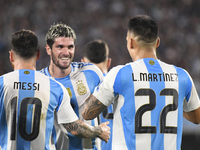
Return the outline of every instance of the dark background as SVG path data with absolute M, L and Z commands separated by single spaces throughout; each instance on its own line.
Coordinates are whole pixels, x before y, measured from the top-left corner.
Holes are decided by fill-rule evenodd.
M 196 86 L 198 93 L 200 93 L 200 59 L 199 55 L 200 41 L 200 1 L 196 0 L 133 0 L 62 0 L 1 0 L 0 3 L 0 75 L 12 71 L 12 68 L 9 61 L 10 37 L 13 32 L 23 28 L 32 30 L 39 36 L 39 46 L 41 53 L 41 58 L 37 63 L 37 69 L 39 70 L 49 65 L 49 58 L 46 53 L 44 37 L 51 24 L 62 21 L 72 27 L 75 31 L 77 35 L 76 48 L 74 61 L 79 61 L 82 57 L 82 50 L 84 45 L 91 40 L 96 39 L 101 39 L 107 42 L 110 49 L 110 56 L 112 59 L 112 67 L 118 65 L 125 64 L 131 61 L 131 59 L 126 48 L 126 41 L 127 23 L 131 17 L 140 14 L 147 14 L 156 20 L 160 28 L 160 34 L 161 44 L 157 50 L 158 58 L 163 61 L 174 64 L 187 70 L 192 77 Z M 183 142 L 182 150 L 196 150 L 200 149 L 200 132 L 199 125 L 194 125 L 185 120 L 184 119 Z

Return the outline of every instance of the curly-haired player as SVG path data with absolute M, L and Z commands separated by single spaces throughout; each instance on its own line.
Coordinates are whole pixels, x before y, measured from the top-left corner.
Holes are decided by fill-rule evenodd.
M 15 70 L 0 77 L 0 148 L 3 150 L 55 150 L 55 144 L 51 140 L 51 136 L 53 128 L 54 118 L 56 118 L 60 129 L 66 133 L 67 131 L 75 136 L 86 138 L 92 138 L 99 137 L 107 142 L 109 138 L 109 128 L 106 123 L 100 125 L 95 127 L 89 125 L 78 119 L 78 118 L 70 104 L 70 96 L 62 84 L 36 71 L 36 62 L 39 58 L 38 39 L 34 32 L 24 29 L 13 33 L 11 40 L 10 60 Z
M 45 38 L 46 42 L 46 49 L 47 53 L 50 57 L 50 65 L 41 71 L 46 75 L 52 77 L 56 80 L 63 84 L 66 89 L 69 92 L 71 100 L 71 104 L 78 117 L 86 123 L 90 125 L 94 125 L 98 123 L 96 118 L 90 121 L 84 120 L 81 114 L 82 112 L 82 107 L 84 103 L 86 98 L 93 92 L 95 87 L 100 83 L 103 77 L 101 70 L 97 67 L 95 65 L 81 62 L 72 62 L 74 57 L 75 50 L 75 46 L 76 34 L 72 28 L 63 23 L 54 23 L 50 28 L 47 33 Z M 73 149 L 85 149 L 90 150 L 99 149 L 100 145 L 100 141 L 96 138 L 84 138 L 84 139 L 76 137 L 69 133 L 67 135 L 62 133 L 55 125 L 54 137 L 53 137 L 59 150 L 64 149 L 62 150 Z

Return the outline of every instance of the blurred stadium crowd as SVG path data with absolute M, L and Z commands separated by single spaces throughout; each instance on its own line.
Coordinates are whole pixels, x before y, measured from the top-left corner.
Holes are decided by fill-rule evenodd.
M 112 67 L 120 64 L 124 64 L 132 60 L 131 59 L 126 48 L 126 32 L 128 20 L 133 16 L 140 14 L 146 14 L 152 17 L 157 21 L 160 28 L 160 33 L 161 43 L 157 51 L 159 59 L 176 65 L 185 68 L 192 76 L 199 93 L 200 93 L 200 30 L 200 20 L 199 16 L 200 12 L 200 1 L 192 0 L 158 0 L 160 1 L 150 0 L 147 1 L 143 0 L 71 0 L 66 1 L 62 0 L 5 0 L 1 0 L 0 3 L 0 66 L 0 75 L 9 71 L 12 69 L 7 58 L 8 54 L 6 50 L 10 48 L 10 37 L 12 32 L 23 28 L 33 30 L 38 35 L 40 43 L 41 58 L 37 63 L 37 69 L 41 69 L 49 64 L 49 59 L 45 51 L 45 43 L 44 38 L 47 31 L 51 24 L 62 21 L 72 27 L 75 31 L 77 35 L 76 50 L 74 61 L 80 61 L 82 54 L 82 47 L 90 40 L 99 38 L 104 40 L 108 43 L 110 50 L 110 55 L 112 58 Z
M 76 50 L 74 61 L 80 61 L 83 47 L 88 41 L 99 38 L 107 42 L 110 49 L 110 55 L 112 59 L 112 63 L 111 67 L 118 65 L 127 63 L 131 61 L 131 59 L 126 48 L 126 41 L 127 21 L 133 16 L 140 14 L 146 14 L 157 20 L 160 30 L 161 44 L 157 50 L 158 58 L 163 61 L 177 65 L 187 70 L 192 77 L 200 95 L 200 20 L 199 16 L 200 12 L 200 1 L 196 0 L 133 0 L 67 0 L 69 1 L 61 0 L 1 0 L 0 3 L 0 75 L 8 72 L 12 70 L 8 57 L 8 51 L 10 48 L 10 36 L 15 31 L 23 28 L 32 30 L 39 36 L 39 48 L 41 51 L 41 58 L 37 63 L 37 68 L 38 70 L 49 65 L 49 58 L 46 53 L 45 48 L 45 35 L 51 24 L 62 21 L 74 29 L 77 35 Z

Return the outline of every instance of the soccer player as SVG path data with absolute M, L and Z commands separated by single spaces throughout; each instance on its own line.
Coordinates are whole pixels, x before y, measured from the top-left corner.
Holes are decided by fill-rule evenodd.
M 104 76 L 106 75 L 111 64 L 111 58 L 109 58 L 109 48 L 106 42 L 99 39 L 88 42 L 84 47 L 83 50 L 83 58 L 80 60 L 83 62 L 87 62 L 95 64 L 96 66 L 100 68 Z M 104 141 L 101 141 L 101 149 L 104 150 L 111 150 L 112 148 L 112 132 L 113 110 L 113 106 L 111 105 L 101 113 L 99 119 L 100 119 L 99 122 L 104 122 L 109 121 L 109 125 L 108 126 L 110 127 L 111 135 L 109 140 L 106 144 Z
M 95 87 L 100 83 L 103 78 L 103 74 L 99 68 L 93 64 L 90 64 L 82 62 L 73 62 L 72 63 L 75 51 L 75 46 L 76 34 L 72 28 L 63 23 L 54 23 L 50 28 L 47 33 L 45 38 L 46 42 L 46 51 L 50 58 L 50 65 L 42 70 L 41 72 L 48 76 L 52 77 L 56 80 L 63 84 L 66 89 L 69 93 L 71 100 L 71 104 L 73 108 L 79 119 L 90 125 L 94 125 L 98 124 L 97 119 L 89 121 L 84 120 L 81 114 L 82 110 L 82 107 L 84 103 L 86 98 L 93 92 Z M 83 149 L 92 150 L 100 148 L 100 140 L 93 138 L 87 138 L 83 139 L 78 137 L 76 137 L 71 134 L 65 135 L 55 126 L 55 131 L 52 132 L 55 133 L 53 138 L 56 143 L 57 149 L 64 149 L 62 150 L 73 149 L 81 150 Z M 69 138 L 69 145 L 68 140 L 67 135 Z
M 34 32 L 25 29 L 13 33 L 11 41 L 10 61 L 15 70 L 0 77 L 0 148 L 3 150 L 55 150 L 55 146 L 51 139 L 51 135 L 53 127 L 54 117 L 54 112 L 58 123 L 64 132 L 68 131 L 72 134 L 80 137 L 89 138 L 99 137 L 103 140 L 107 141 L 109 138 L 109 127 L 105 126 L 109 123 L 105 123 L 95 127 L 86 124 L 78 119 L 70 104 L 70 98 L 68 93 L 65 89 L 63 85 L 53 79 L 46 76 L 36 71 L 36 62 L 39 58 L 38 39 Z
M 98 39 L 91 41 L 86 44 L 83 49 L 83 58 L 80 60 L 83 62 L 89 62 L 94 64 L 98 67 L 99 67 L 102 72 L 104 76 L 106 75 L 111 64 L 111 58 L 109 58 L 109 48 L 106 42 L 99 39 Z
M 198 95 L 192 79 L 188 73 L 183 69 L 167 63 L 163 62 L 156 57 L 156 50 L 160 43 L 160 39 L 158 36 L 158 25 L 153 19 L 145 15 L 139 15 L 130 19 L 128 24 L 127 41 L 127 48 L 133 61 L 123 66 L 118 66 L 111 69 L 102 82 L 90 97 L 86 100 L 82 114 L 85 119 L 91 119 L 97 116 L 108 106 L 113 102 L 114 112 L 113 126 L 112 149 L 115 150 L 172 150 L 180 150 L 182 137 L 182 126 L 183 116 L 194 123 L 199 124 L 200 122 L 200 104 Z

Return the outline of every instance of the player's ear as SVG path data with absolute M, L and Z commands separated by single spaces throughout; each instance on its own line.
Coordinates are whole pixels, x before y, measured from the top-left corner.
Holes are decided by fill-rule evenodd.
M 13 53 L 12 51 L 9 51 L 9 59 L 11 63 L 14 62 L 14 58 Z
M 86 57 L 83 57 L 81 60 L 81 62 L 86 62 L 86 63 L 91 61 Z
M 129 50 L 134 48 L 135 44 L 135 40 L 131 37 L 127 37 L 127 47 Z
M 107 68 L 109 68 L 111 64 L 111 58 L 108 58 L 107 63 Z
M 156 45 L 156 49 L 160 44 L 160 38 L 158 37 Z
M 135 40 L 132 38 L 130 38 L 130 48 L 133 49 L 135 45 Z
M 46 47 L 46 51 L 49 56 L 50 54 L 51 56 L 51 49 L 49 45 L 47 43 L 45 49 Z
M 37 56 L 36 60 L 39 60 L 40 56 L 40 51 L 39 48 L 37 52 Z
M 81 62 L 84 62 L 84 59 L 82 57 Z

